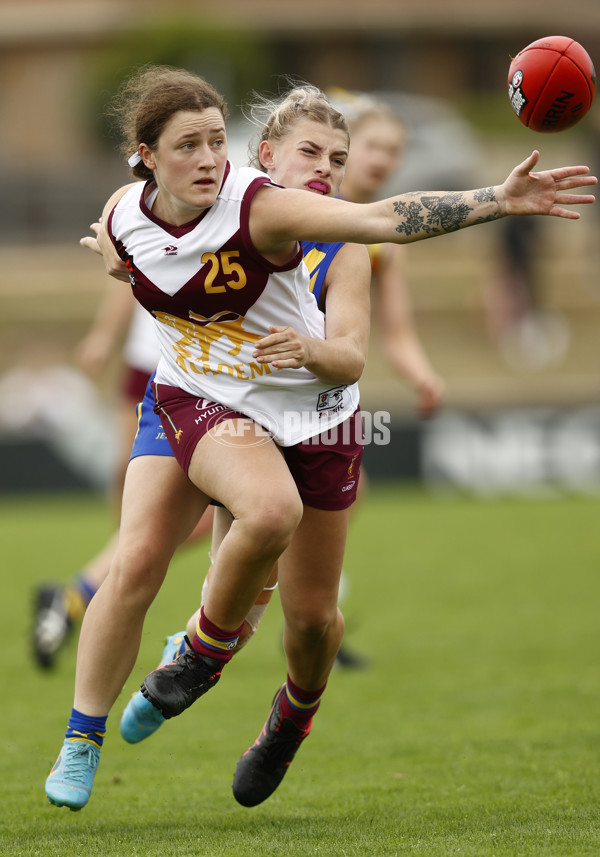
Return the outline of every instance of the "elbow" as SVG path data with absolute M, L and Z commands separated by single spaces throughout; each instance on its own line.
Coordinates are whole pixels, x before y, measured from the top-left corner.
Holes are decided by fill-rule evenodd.
M 355 364 L 353 378 L 352 383 L 358 382 L 362 375 L 366 366 L 367 358 L 367 352 L 366 347 L 364 349 L 362 348 L 357 349 L 355 357 Z
M 363 373 L 366 363 L 366 356 L 358 353 L 346 361 L 345 365 L 341 368 L 337 379 L 330 379 L 331 383 L 350 385 L 359 381 Z
M 348 377 L 345 383 L 348 384 L 352 384 L 358 382 L 362 375 L 365 367 L 365 360 L 358 362 L 356 366 L 352 370 L 348 372 Z
M 366 365 L 367 357 L 366 351 L 361 348 L 357 348 L 354 353 L 348 361 L 348 379 L 347 384 L 355 383 L 359 381 L 362 375 Z
M 350 368 L 351 367 L 345 367 L 336 372 L 327 372 L 319 373 L 317 376 L 321 382 L 333 386 L 348 386 L 357 382 L 360 378 L 362 374 L 362 370 L 358 371 Z

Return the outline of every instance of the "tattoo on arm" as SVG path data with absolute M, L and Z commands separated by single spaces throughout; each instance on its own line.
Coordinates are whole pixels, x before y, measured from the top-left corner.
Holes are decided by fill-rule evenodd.
M 474 192 L 474 197 L 477 202 L 495 201 L 496 199 L 494 187 L 491 186 L 486 188 L 481 188 L 475 191 Z
M 475 202 L 496 202 L 496 197 L 494 187 L 490 185 L 490 187 L 478 189 L 474 193 Z M 474 223 L 476 224 L 493 221 L 502 217 L 502 216 L 499 210 L 495 213 L 491 213 L 485 217 L 479 217 Z
M 407 194 L 413 198 L 408 202 L 393 202 L 394 212 L 402 219 L 402 223 L 396 227 L 396 231 L 410 236 L 423 232 L 429 235 L 443 234 L 455 231 L 461 228 L 473 210 L 472 206 L 466 202 L 463 192 L 450 192 L 443 195 L 425 195 Z M 474 192 L 474 198 L 476 202 L 495 201 L 494 187 L 488 187 Z M 474 222 L 478 223 L 496 219 L 500 213 L 480 218 Z
M 395 230 L 408 236 L 422 232 L 432 235 L 445 233 L 457 230 L 467 218 L 472 209 L 464 200 L 463 194 L 459 192 L 451 192 L 441 196 L 413 195 L 413 200 L 408 203 L 402 202 L 394 202 L 394 211 L 404 220 Z

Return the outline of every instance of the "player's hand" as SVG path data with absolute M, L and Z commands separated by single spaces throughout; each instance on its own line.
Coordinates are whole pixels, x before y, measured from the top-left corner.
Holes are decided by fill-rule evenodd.
M 418 380 L 415 384 L 415 389 L 417 396 L 417 409 L 420 416 L 426 418 L 433 416 L 439 409 L 443 402 L 445 394 L 445 383 L 443 379 L 434 373 Z
M 271 326 L 269 335 L 256 342 L 253 357 L 260 363 L 269 363 L 276 368 L 300 368 L 306 365 L 309 359 L 309 338 L 300 336 L 292 327 Z
M 96 237 L 88 236 L 80 239 L 80 245 L 102 256 L 107 273 L 118 280 L 129 283 L 130 281 L 129 273 L 125 264 L 122 259 L 118 256 L 102 220 L 91 224 L 90 229 L 95 233 Z
M 75 346 L 74 353 L 74 357 L 81 369 L 91 375 L 94 375 L 105 369 L 115 351 L 115 338 L 99 330 L 92 330 Z
M 590 204 L 596 200 L 593 194 L 573 194 L 567 192 L 573 189 L 597 184 L 597 177 L 589 175 L 589 166 L 571 166 L 537 172 L 531 172 L 539 161 L 540 153 L 535 149 L 528 158 L 514 168 L 504 183 L 496 188 L 496 198 L 503 214 L 512 215 L 525 215 L 538 214 L 562 217 L 569 219 L 578 219 L 581 213 L 563 207 L 571 205 Z

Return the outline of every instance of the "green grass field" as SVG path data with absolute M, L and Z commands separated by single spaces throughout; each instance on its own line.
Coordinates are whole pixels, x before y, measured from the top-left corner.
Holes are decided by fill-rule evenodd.
M 277 793 L 253 811 L 236 805 L 231 793 L 232 774 L 239 754 L 254 740 L 268 712 L 271 696 L 285 675 L 279 603 L 273 603 L 254 642 L 231 663 L 217 689 L 141 745 L 129 746 L 119 737 L 118 722 L 123 705 L 161 653 L 163 635 L 178 630 L 197 603 L 207 561 L 205 545 L 180 553 L 148 617 L 139 661 L 108 721 L 108 731 L 91 801 L 80 814 L 48 805 L 43 783 L 58 753 L 72 701 L 75 644 L 69 647 L 51 675 L 35 669 L 29 654 L 30 592 L 39 579 L 66 579 L 105 539 L 111 522 L 101 497 L 6 498 L 0 502 L 0 520 L 4 590 L 2 602 L 3 653 L 0 854 L 7 855 L 142 857 L 309 855 L 505 856 L 581 857 L 600 854 L 599 630 L 599 576 L 598 500 L 568 497 L 540 500 L 439 500 L 419 492 L 375 487 L 358 512 L 351 531 L 345 566 L 351 585 L 344 607 L 348 644 L 364 650 L 372 665 L 365 671 L 335 670 L 312 732 Z

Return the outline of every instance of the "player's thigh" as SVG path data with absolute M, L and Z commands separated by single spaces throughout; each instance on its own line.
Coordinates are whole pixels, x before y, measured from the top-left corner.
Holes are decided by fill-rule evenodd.
M 263 513 L 275 512 L 299 517 L 302 513 L 301 504 L 296 486 L 279 448 L 270 438 L 264 436 L 264 431 L 249 420 L 230 420 L 220 424 L 217 431 L 212 429 L 199 440 L 191 457 L 188 474 L 193 483 L 208 496 L 221 502 L 235 518 L 257 516 Z
M 173 551 L 191 532 L 206 507 L 208 500 L 186 477 L 174 457 L 146 455 L 134 458 L 129 463 L 124 486 L 120 533 L 120 545 L 129 542 L 147 542 L 168 553 Z

